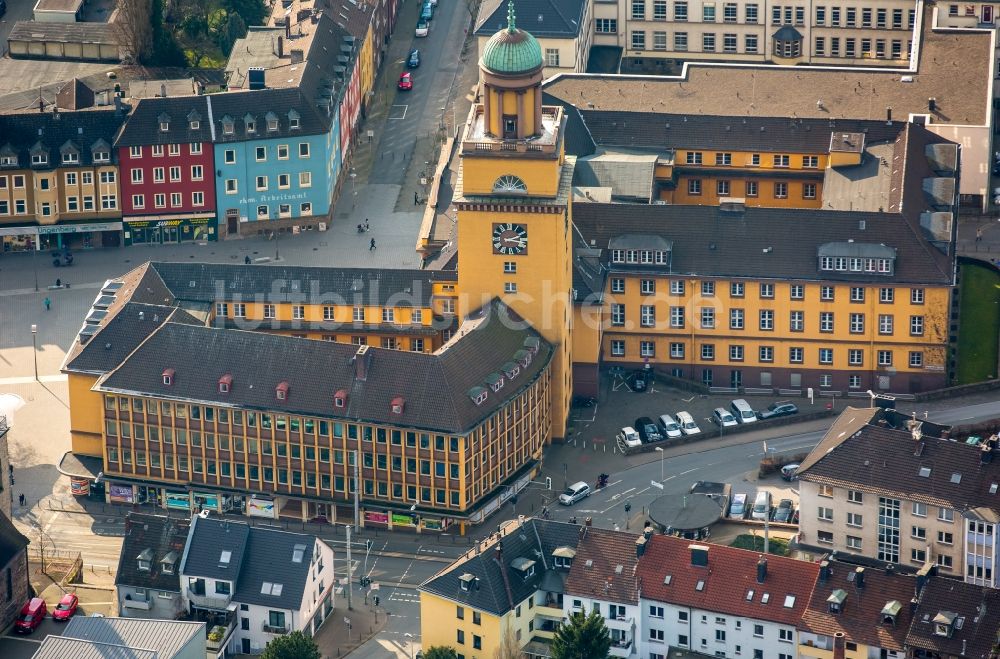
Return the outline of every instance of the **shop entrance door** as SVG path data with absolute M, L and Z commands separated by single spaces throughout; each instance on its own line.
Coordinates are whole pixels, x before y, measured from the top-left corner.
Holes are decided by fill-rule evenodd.
M 227 231 L 227 236 L 233 236 L 238 234 L 239 213 L 238 209 L 227 209 L 226 213 Z
M 179 228 L 175 226 L 162 227 L 163 244 L 174 244 L 179 242 Z

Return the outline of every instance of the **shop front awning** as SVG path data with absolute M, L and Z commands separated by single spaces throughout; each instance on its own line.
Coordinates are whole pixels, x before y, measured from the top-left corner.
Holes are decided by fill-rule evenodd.
M 103 464 L 103 458 L 76 454 L 72 452 L 66 452 L 63 456 L 57 468 L 60 473 L 69 477 L 84 478 L 91 480 L 95 480 L 102 474 Z

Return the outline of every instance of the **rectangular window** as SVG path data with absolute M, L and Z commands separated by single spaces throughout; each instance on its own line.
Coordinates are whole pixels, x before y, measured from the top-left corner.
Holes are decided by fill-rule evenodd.
M 745 313 L 744 309 L 735 308 L 730 310 L 730 329 L 739 330 L 744 329 L 744 319 Z
M 674 21 L 688 21 L 688 5 L 686 1 L 678 1 L 674 3 Z
M 911 336 L 922 336 L 924 333 L 924 316 L 920 315 L 915 315 L 910 317 L 910 332 Z
M 614 34 L 618 33 L 617 26 L 617 19 L 599 18 L 595 20 L 595 29 L 597 33 Z
M 631 11 L 631 16 L 632 20 L 645 20 L 645 0 L 632 0 Z
M 685 324 L 685 307 L 670 307 L 670 328 L 684 328 Z
M 625 322 L 625 304 L 611 304 L 611 322 L 612 326 L 624 326 Z
M 789 347 L 789 361 L 792 363 L 803 363 L 804 357 L 804 349 L 801 347 Z
M 817 185 L 814 183 L 803 183 L 803 199 L 817 199 Z
M 858 313 L 851 313 L 849 316 L 849 332 L 856 334 L 860 334 L 864 333 L 865 326 L 864 319 L 865 318 L 864 314 Z
M 634 50 L 641 50 L 645 49 L 645 31 L 639 30 L 633 30 L 631 33 L 631 48 Z
M 670 357 L 673 359 L 683 359 L 685 356 L 685 344 L 677 342 L 672 342 L 670 345 Z
M 834 312 L 820 312 L 820 319 L 819 323 L 821 332 L 833 332 L 834 328 Z
M 774 310 L 764 309 L 766 310 L 760 310 L 759 315 L 759 328 L 763 331 L 772 331 L 774 328 Z
M 688 179 L 688 195 L 701 195 L 702 189 L 702 183 L 700 179 Z
M 848 349 L 848 364 L 851 366 L 863 366 L 863 350 L 859 349 Z
M 788 184 L 784 182 L 774 182 L 774 197 L 777 199 L 784 199 L 788 197 Z

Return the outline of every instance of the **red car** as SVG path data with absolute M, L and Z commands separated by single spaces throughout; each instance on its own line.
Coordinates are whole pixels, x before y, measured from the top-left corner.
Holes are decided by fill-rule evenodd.
M 67 593 L 61 599 L 57 606 L 52 613 L 53 619 L 57 621 L 65 621 L 70 619 L 76 613 L 78 606 L 78 598 L 75 594 Z
M 15 623 L 15 630 L 20 633 L 30 633 L 36 629 L 43 621 L 47 612 L 47 607 L 45 601 L 41 598 L 35 597 L 24 605 Z
M 400 74 L 400 75 L 397 87 L 401 90 L 412 90 L 413 86 L 412 77 L 410 72 L 404 72 Z

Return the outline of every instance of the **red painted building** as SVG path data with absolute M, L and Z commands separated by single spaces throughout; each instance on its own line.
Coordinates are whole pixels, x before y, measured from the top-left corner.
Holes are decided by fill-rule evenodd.
M 353 63 L 350 80 L 347 86 L 343 100 L 340 105 L 340 128 L 341 150 L 345 163 L 360 116 L 360 103 L 361 99 L 360 84 L 360 67 L 355 56 Z
M 217 239 L 214 155 L 212 129 L 206 97 L 202 96 L 145 98 L 138 101 L 118 135 L 114 146 L 118 149 L 125 240 L 126 244 L 171 243 Z

